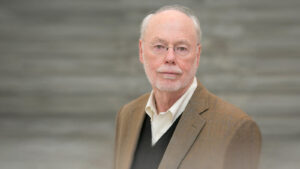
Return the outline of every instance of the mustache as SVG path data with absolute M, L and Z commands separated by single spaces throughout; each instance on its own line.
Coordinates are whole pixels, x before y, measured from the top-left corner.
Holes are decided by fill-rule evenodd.
M 157 70 L 158 73 L 167 73 L 165 72 L 169 73 L 182 74 L 182 71 L 179 67 L 175 66 L 171 66 L 164 65 L 160 66 Z

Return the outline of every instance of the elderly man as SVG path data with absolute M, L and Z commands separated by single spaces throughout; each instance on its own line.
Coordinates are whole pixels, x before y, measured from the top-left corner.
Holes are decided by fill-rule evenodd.
M 115 151 L 114 165 L 115 169 L 231 169 L 257 169 L 261 145 L 261 137 L 259 129 L 255 122 L 243 111 L 224 101 L 211 93 L 196 79 L 195 75 L 199 64 L 201 49 L 201 33 L 198 19 L 188 8 L 176 5 L 163 7 L 153 13 L 146 16 L 141 25 L 141 34 L 139 42 L 139 60 L 144 66 L 145 71 L 152 88 L 152 92 L 139 97 L 124 106 L 117 115 L 116 124 Z

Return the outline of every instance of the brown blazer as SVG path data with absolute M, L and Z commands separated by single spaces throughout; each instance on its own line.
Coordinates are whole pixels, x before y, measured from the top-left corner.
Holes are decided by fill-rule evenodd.
M 257 169 L 259 160 L 261 147 L 261 135 L 258 127 L 254 121 L 245 113 L 241 110 L 217 97 L 211 93 L 198 81 L 198 86 L 181 117 L 161 161 L 158 169 L 250 169 Z M 125 105 L 118 114 L 116 120 L 116 127 L 114 163 L 114 169 L 130 169 L 133 159 L 145 113 L 144 109 L 150 93 L 148 93 Z

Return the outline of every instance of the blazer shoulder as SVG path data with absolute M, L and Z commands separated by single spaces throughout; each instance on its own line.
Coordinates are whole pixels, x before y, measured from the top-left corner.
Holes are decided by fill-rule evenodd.
M 228 102 L 217 96 L 212 93 L 208 92 L 209 97 L 208 98 L 210 107 L 214 113 L 215 112 L 218 115 L 216 116 L 222 117 L 226 116 L 228 118 L 239 120 L 243 119 L 244 120 L 248 120 L 252 121 L 252 119 L 248 114 L 238 107 Z
M 227 133 L 233 137 L 237 135 L 240 139 L 240 133 L 249 133 L 256 134 L 255 138 L 259 138 L 260 136 L 260 132 L 259 127 L 255 121 L 245 112 L 236 106 L 230 103 L 211 93 L 209 93 L 209 100 L 210 108 L 209 119 L 219 124 L 221 124 L 222 128 L 227 131 Z M 211 123 L 214 124 L 216 123 Z

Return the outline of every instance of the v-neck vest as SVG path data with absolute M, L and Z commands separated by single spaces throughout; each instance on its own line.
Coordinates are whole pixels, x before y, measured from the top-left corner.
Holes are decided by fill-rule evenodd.
M 164 135 L 158 140 L 154 146 L 151 145 L 152 140 L 151 129 L 150 117 L 146 114 L 145 117 L 142 128 L 140 134 L 133 161 L 131 168 L 132 169 L 157 169 L 163 156 L 166 149 L 175 129 L 179 120 L 181 116 L 180 115 Z

